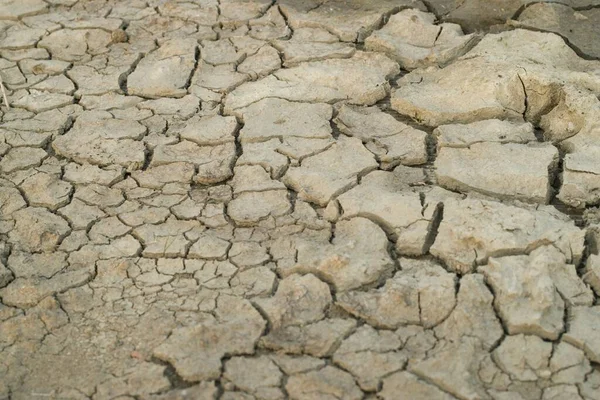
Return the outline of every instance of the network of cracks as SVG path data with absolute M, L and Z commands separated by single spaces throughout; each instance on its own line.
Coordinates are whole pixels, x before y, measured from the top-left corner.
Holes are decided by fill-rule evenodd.
M 567 2 L 418 0 L 5 0 L 0 2 L 0 74 L 4 93 L 0 129 L 0 399 L 257 399 L 600 400 L 600 55 L 600 0 L 574 0 Z

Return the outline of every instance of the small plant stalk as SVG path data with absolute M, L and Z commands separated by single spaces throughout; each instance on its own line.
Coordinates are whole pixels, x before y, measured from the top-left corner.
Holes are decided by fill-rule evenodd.
M 4 104 L 6 105 L 7 109 L 10 109 L 10 105 L 8 101 L 5 88 L 3 82 L 1 74 L 0 75 L 0 90 L 1 88 Z

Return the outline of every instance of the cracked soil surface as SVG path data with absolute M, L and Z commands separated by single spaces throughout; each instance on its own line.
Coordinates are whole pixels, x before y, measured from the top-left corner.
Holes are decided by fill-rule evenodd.
M 182 400 L 186 399 L 407 400 L 600 400 L 600 0 L 445 0 L 0 0 L 0 73 L 10 107 L 2 102 L 0 132 L 0 399 Z

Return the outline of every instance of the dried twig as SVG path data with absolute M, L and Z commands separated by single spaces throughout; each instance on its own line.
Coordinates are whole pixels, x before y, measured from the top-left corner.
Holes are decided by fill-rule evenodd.
M 5 89 L 2 78 L 1 74 L 0 73 L 0 90 L 1 88 L 4 104 L 6 105 L 7 109 L 10 109 L 10 105 L 8 101 Z

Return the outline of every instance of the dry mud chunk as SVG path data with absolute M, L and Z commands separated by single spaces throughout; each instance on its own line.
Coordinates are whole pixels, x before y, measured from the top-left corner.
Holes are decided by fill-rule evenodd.
M 402 271 L 396 273 L 393 278 L 388 279 L 385 285 L 381 288 L 363 292 L 355 291 L 338 294 L 337 304 L 350 313 L 364 319 L 370 324 L 379 328 L 394 329 L 404 325 L 420 325 L 429 328 L 437 325 L 445 319 L 453 309 L 456 303 L 455 286 L 455 275 L 447 272 L 438 265 L 427 262 L 420 262 Z
M 189 39 L 173 40 L 164 43 L 156 50 L 140 61 L 134 72 L 129 75 L 127 81 L 128 94 L 151 98 L 166 97 L 183 97 L 186 93 L 186 86 L 194 67 L 197 44 L 196 40 Z
M 320 359 L 315 358 L 308 356 L 293 356 L 274 353 L 276 354 L 271 355 L 272 360 L 279 366 L 283 372 L 289 375 L 319 369 L 325 365 L 325 361 Z
M 294 30 L 305 27 L 322 28 L 338 36 L 342 41 L 351 42 L 361 42 L 380 25 L 384 17 L 396 11 L 401 7 L 413 7 L 425 10 L 425 6 L 419 1 L 409 0 L 393 1 L 389 0 L 365 3 L 359 0 L 344 1 L 340 0 L 327 1 L 323 0 L 308 0 L 302 1 L 286 0 L 280 3 L 280 7 L 288 22 Z
M 201 286 L 211 289 L 221 289 L 228 288 L 229 284 L 228 282 L 237 270 L 234 265 L 233 265 L 227 261 L 223 262 L 212 262 L 206 263 L 202 262 L 186 261 L 186 269 L 197 269 L 199 265 L 203 266 L 202 269 L 198 269 L 194 274 L 195 280 L 199 282 Z M 210 298 L 218 294 L 215 292 L 208 292 Z
M 295 32 L 291 40 L 278 40 L 273 45 L 284 54 L 284 65 L 288 67 L 295 65 L 302 62 L 313 61 L 335 58 L 348 58 L 352 56 L 356 50 L 354 46 L 350 44 L 337 42 L 337 37 L 330 41 L 318 41 L 307 40 L 306 35 L 301 34 L 304 29 Z
M 0 19 L 13 20 L 17 20 L 23 17 L 40 14 L 46 11 L 48 6 L 47 3 L 41 0 L 6 0 L 0 6 Z
M 339 291 L 344 291 L 380 281 L 393 270 L 393 263 L 387 251 L 388 242 L 385 233 L 375 224 L 364 218 L 354 218 L 347 221 L 342 221 L 337 224 L 335 236 L 330 244 L 314 238 L 300 237 L 290 239 L 297 252 L 297 261 L 289 266 L 281 265 L 278 271 L 285 276 L 295 272 L 313 273 L 331 284 Z
M 571 44 L 575 46 L 583 53 L 592 57 L 600 57 L 600 46 L 594 41 L 588 39 L 591 37 L 597 37 L 600 33 L 599 27 L 600 23 L 600 11 L 594 8 L 587 10 L 575 10 L 566 5 L 557 3 L 537 3 L 528 7 L 519 15 L 518 22 L 513 22 L 515 26 L 527 27 L 541 30 L 554 32 L 568 39 Z
M 37 42 L 45 32 L 45 30 L 28 28 L 18 24 L 10 27 L 4 32 L 0 41 L 0 48 L 5 49 L 15 49 L 34 47 Z
M 233 117 L 224 117 L 216 115 L 214 116 L 199 118 L 195 117 L 187 121 L 185 126 L 180 134 L 181 138 L 197 143 L 199 145 L 217 145 L 232 142 L 236 139 L 234 135 L 238 126 L 236 119 Z
M 324 206 L 332 199 L 355 184 L 357 180 L 357 176 L 376 168 L 377 164 L 372 154 L 364 148 L 359 140 L 352 138 L 342 138 L 327 150 L 304 160 L 301 166 L 290 168 L 283 178 L 283 182 L 297 192 L 300 199 Z
M 283 374 L 274 362 L 266 356 L 262 356 L 257 358 L 237 357 L 233 357 L 225 363 L 224 374 L 224 378 L 232 383 L 237 388 L 261 398 L 284 398 L 279 387 Z
M 232 176 L 232 166 L 236 155 L 234 143 L 226 143 L 221 145 L 209 146 L 201 146 L 186 140 L 184 140 L 179 143 L 175 144 L 160 145 L 155 148 L 152 160 L 151 165 L 160 165 L 178 162 L 185 162 L 197 165 L 198 169 L 195 179 L 198 183 L 205 184 L 217 183 L 227 179 Z
M 33 307 L 46 297 L 54 294 L 63 292 L 68 289 L 82 285 L 91 278 L 91 271 L 85 270 L 76 270 L 57 274 L 50 279 L 38 278 L 18 278 L 13 281 L 6 287 L 0 290 L 0 296 L 4 304 L 21 308 L 26 308 Z
M 50 278 L 57 273 L 67 267 L 66 258 L 66 254 L 61 252 L 43 253 L 35 253 L 33 254 L 25 252 L 16 251 L 11 253 L 7 265 L 17 278 L 26 278 L 37 277 Z
M 520 119 L 525 109 L 525 94 L 515 66 L 498 63 L 492 63 L 480 58 L 468 58 L 456 62 L 443 69 L 416 70 L 397 81 L 400 87 L 392 95 L 391 104 L 393 109 L 431 127 L 452 123 L 466 123 L 484 119 Z M 470 84 L 465 82 L 464 76 L 471 76 Z
M 187 119 L 195 115 L 198 111 L 200 107 L 200 101 L 196 96 L 188 95 L 178 99 L 174 98 L 162 98 L 155 100 L 147 100 L 142 102 L 137 107 L 141 109 L 148 109 L 159 115 L 168 115 L 181 118 L 182 119 Z M 137 98 L 137 101 L 141 101 L 142 99 Z
M 208 40 L 203 42 L 201 53 L 202 60 L 209 64 L 215 65 L 228 64 L 237 64 L 244 59 L 245 53 L 238 51 L 230 39 L 225 38 L 220 40 L 212 41 Z
M 88 205 L 76 198 L 67 205 L 58 210 L 58 214 L 66 218 L 74 229 L 87 229 L 96 221 L 106 215 L 101 209 L 96 206 Z
M 46 59 L 50 56 L 47 50 L 40 48 L 29 48 L 31 49 L 7 50 L 1 50 L 0 52 L 4 58 L 11 61 L 18 62 L 27 59 L 38 60 L 42 59 Z M 26 71 L 21 71 L 24 73 Z
M 209 1 L 199 4 L 190 3 L 184 2 L 166 2 L 161 4 L 158 8 L 161 15 L 188 20 L 200 25 L 211 26 L 217 22 L 218 14 L 218 3 L 215 1 Z M 173 20 L 167 20 L 170 22 Z
M 101 260 L 105 259 L 127 257 L 131 257 L 139 255 L 141 248 L 140 243 L 130 235 L 126 235 L 124 236 L 113 240 L 109 243 L 105 244 L 87 244 L 80 248 L 78 251 L 70 253 L 69 262 L 72 265 L 87 265 L 94 262 L 99 259 Z
M 472 190 L 501 198 L 510 198 L 541 203 L 548 203 L 553 193 L 552 182 L 555 175 L 550 172 L 556 169 L 558 161 L 558 150 L 550 144 L 524 144 L 476 143 L 467 148 L 457 148 L 443 147 L 439 152 L 435 162 L 437 182 L 441 186 L 451 190 L 457 190 L 465 192 Z
M 260 17 L 273 3 L 269 0 L 224 0 L 219 3 L 220 19 L 224 24 L 234 24 L 256 18 Z
M 577 386 L 573 385 L 556 385 L 544 389 L 543 393 L 542 400 L 560 400 L 564 399 L 577 400 L 585 400 L 581 397 Z
M 598 400 L 600 397 L 600 371 L 596 370 L 589 374 L 584 382 L 579 384 L 580 392 L 584 397 L 585 400 Z
M 308 354 L 317 357 L 325 357 L 331 355 L 344 337 L 351 333 L 356 328 L 356 322 L 352 319 L 346 319 L 332 318 L 309 324 L 302 326 L 292 325 L 273 330 L 267 335 L 260 339 L 260 343 L 261 347 L 279 352 L 291 354 Z
M 88 118 L 80 117 L 67 133 L 56 138 L 52 144 L 53 148 L 58 154 L 82 164 L 88 163 L 103 166 L 118 164 L 130 170 L 139 169 L 144 163 L 145 146 L 139 141 L 147 129 L 136 121 L 105 118 L 105 114 L 100 114 L 90 113 Z
M 70 195 L 72 191 L 72 186 L 68 183 L 61 180 L 54 175 L 43 173 L 38 173 L 25 180 L 21 185 L 21 187 L 30 205 L 35 206 L 47 207 L 51 210 L 55 210 L 60 207 L 66 204 L 70 201 Z
M 224 259 L 227 257 L 227 253 L 231 246 L 231 243 L 216 236 L 209 231 L 208 233 L 202 234 L 198 240 L 193 244 L 188 253 L 188 258 L 213 259 Z
M 143 101 L 142 98 L 135 96 L 127 96 L 114 93 L 107 93 L 102 95 L 83 95 L 78 104 L 89 110 L 101 110 L 124 109 L 132 107 Z
M 79 115 L 83 110 L 81 106 L 77 105 L 71 105 L 58 110 L 51 110 L 40 113 L 29 119 L 19 119 L 18 110 L 11 111 L 15 119 L 5 117 L 4 128 L 17 131 L 25 131 L 30 133 L 34 132 L 40 134 L 62 132 L 71 126 L 72 119 Z M 27 113 L 23 113 L 23 117 L 30 115 Z
M 568 306 L 592 305 L 594 301 L 594 295 L 592 290 L 584 282 L 579 276 L 575 265 L 567 264 L 563 255 L 555 252 L 555 260 L 550 266 L 550 274 L 561 296 Z
M 564 164 L 563 184 L 558 196 L 560 200 L 574 207 L 581 207 L 598 202 L 600 187 L 597 177 L 600 173 L 598 162 L 599 157 L 597 120 L 600 115 L 600 102 L 593 92 L 577 87 L 564 85 L 560 88 L 560 92 L 556 93 L 555 98 L 550 100 L 559 103 L 551 111 L 541 117 L 540 122 L 547 140 L 559 142 L 561 147 L 567 151 Z M 544 89 L 542 85 L 539 89 Z
M 22 97 L 11 102 L 13 106 L 21 108 L 37 113 L 69 105 L 73 103 L 73 97 L 69 95 L 57 93 L 50 93 L 33 89 Z
M 301 42 L 324 43 L 339 43 L 339 38 L 333 34 L 326 30 L 321 28 L 300 28 L 294 30 L 292 40 L 297 40 Z
M 65 220 L 43 208 L 30 207 L 14 212 L 14 218 L 16 222 L 14 229 L 9 234 L 9 240 L 17 248 L 32 252 L 47 251 L 53 251 L 61 240 L 70 232 L 69 226 Z
M 33 89 L 50 93 L 57 93 L 66 95 L 71 94 L 75 91 L 75 84 L 68 78 L 63 75 L 59 75 L 57 76 L 49 77 L 43 81 L 36 84 L 30 88 Z M 77 83 L 79 86 L 79 82 L 74 82 Z
M 406 355 L 395 351 L 402 346 L 400 339 L 391 332 L 387 331 L 378 332 L 367 324 L 360 328 L 351 336 L 343 342 L 332 358 L 334 362 L 355 376 L 359 385 L 363 390 L 376 391 L 382 378 L 393 372 L 403 369 L 406 363 L 407 359 Z
M 562 176 L 562 185 L 559 193 L 557 197 L 562 201 L 572 206 L 580 208 L 592 204 L 596 204 L 600 199 L 600 164 L 597 159 L 600 155 L 600 147 L 591 147 L 582 151 L 578 151 L 573 154 L 566 154 L 564 161 L 564 170 Z
M 441 259 L 453 270 L 464 272 L 472 270 L 477 264 L 482 265 L 490 256 L 501 256 L 505 254 L 524 253 L 531 249 L 547 243 L 552 243 L 567 257 L 566 261 L 574 264 L 578 263 L 582 256 L 584 232 L 575 226 L 571 220 L 549 207 L 539 207 L 534 211 L 490 201 L 465 198 L 465 200 L 447 199 L 444 203 L 444 217 L 439 227 L 436 239 L 430 250 L 431 254 Z
M 430 351 L 435 347 L 438 341 L 432 330 L 425 330 L 423 327 L 414 325 L 407 325 L 409 326 L 402 327 L 394 332 L 400 337 L 404 345 L 402 352 L 408 356 L 410 365 L 425 359 L 429 356 Z
M 288 380 L 285 387 L 291 399 L 298 400 L 307 400 L 316 398 L 330 399 L 339 399 L 358 400 L 363 398 L 363 394 L 350 374 L 332 366 L 327 366 L 319 371 L 313 371 L 292 375 Z
M 411 127 L 397 120 L 391 115 L 383 112 L 377 107 L 366 107 L 352 106 L 344 104 L 340 108 L 334 121 L 342 132 L 350 136 L 356 137 L 364 141 L 378 137 L 386 137 L 395 135 L 411 129 Z
M 51 136 L 51 133 L 39 133 L 27 131 L 16 131 L 2 130 L 0 133 L 0 141 L 7 144 L 2 146 L 5 147 L 0 152 L 5 153 L 9 149 L 8 146 L 19 147 L 25 146 L 42 147 L 46 145 Z
M 234 175 L 231 182 L 235 194 L 246 192 L 257 191 L 259 192 L 264 191 L 281 189 L 285 189 L 285 187 L 281 182 L 271 179 L 271 178 L 264 168 L 258 165 L 252 165 L 248 166 L 239 166 L 234 169 Z
M 392 352 L 380 353 L 368 351 L 364 352 L 344 354 L 340 355 L 334 355 L 334 363 L 351 373 L 356 379 L 361 389 L 369 391 L 376 391 L 382 378 L 392 373 L 403 369 L 407 359 L 406 355 L 398 352 Z
M 427 160 L 426 138 L 427 133 L 413 128 L 398 121 L 390 115 L 382 112 L 376 107 L 362 108 L 343 105 L 339 111 L 335 121 L 341 131 L 347 135 L 359 138 L 365 143 L 368 149 L 374 153 L 384 169 L 390 169 L 399 164 L 406 165 L 415 165 L 424 164 Z
M 548 378 L 551 374 L 549 367 L 549 362 L 553 350 L 552 343 L 547 342 L 536 336 L 522 335 L 510 336 L 505 338 L 498 348 L 494 350 L 493 357 L 499 367 L 512 378 L 521 381 L 535 381 L 541 378 Z
M 9 218 L 7 219 L 13 218 L 13 213 L 18 210 L 27 206 L 27 205 L 20 192 L 17 188 L 6 187 L 0 186 L 0 218 L 3 219 Z
M 281 68 L 281 60 L 278 51 L 273 47 L 265 45 L 255 54 L 246 58 L 237 68 L 237 71 L 248 75 L 251 79 L 255 79 L 266 76 L 277 69 Z
M 179 221 L 175 219 L 171 219 L 159 225 L 152 225 L 148 224 L 135 228 L 134 233 L 141 240 L 144 245 L 143 255 L 150 258 L 169 257 L 184 257 L 190 245 L 190 241 L 185 234 L 194 229 L 200 228 L 200 223 L 196 221 Z
M 567 331 L 563 337 L 565 341 L 583 350 L 591 362 L 600 362 L 600 335 L 598 335 L 598 327 L 600 323 L 600 306 L 590 307 L 581 306 L 572 308 L 570 312 L 569 319 L 570 323 Z
M 90 17 L 92 18 L 88 18 L 81 20 L 66 20 L 63 25 L 68 28 L 78 29 L 97 28 L 102 29 L 108 31 L 113 31 L 119 29 L 123 23 L 120 19 L 116 18 Z
M 77 187 L 74 196 L 75 197 L 90 205 L 95 205 L 102 208 L 118 206 L 125 200 L 122 192 L 120 189 L 94 184 L 91 184 Z
M 2 288 L 9 284 L 13 279 L 13 275 L 11 271 L 5 267 L 3 263 L 0 260 L 0 288 Z
M 600 256 L 595 254 L 590 254 L 588 258 L 586 266 L 583 277 L 583 281 L 593 289 L 596 295 L 600 296 Z
M 292 137 L 316 139 L 325 139 L 331 137 L 331 131 L 330 120 L 332 116 L 332 107 L 327 104 L 314 104 L 290 102 L 286 100 L 273 98 L 267 98 L 257 102 L 240 111 L 244 120 L 244 126 L 240 133 L 240 139 L 243 143 L 264 141 L 274 138 L 285 138 Z
M 408 190 L 403 180 L 400 170 L 393 172 L 374 171 L 363 178 L 360 185 L 339 196 L 338 200 L 343 212 L 341 216 L 347 218 L 359 216 L 371 219 L 384 229 L 389 234 L 396 235 L 396 249 L 400 254 L 409 255 L 422 255 L 426 250 L 426 243 L 436 208 L 435 204 L 428 204 L 426 208 L 422 204 L 419 194 Z
M 216 397 L 218 390 L 214 382 L 210 381 L 211 382 L 205 382 L 183 389 L 172 390 L 162 394 L 149 395 L 144 399 L 153 400 L 212 400 Z
M 257 297 L 265 297 L 272 294 L 278 277 L 267 267 L 260 266 L 237 273 L 229 282 L 233 294 L 240 294 L 248 298 Z
M 239 116 L 239 109 L 244 108 L 262 99 L 271 97 L 276 98 L 280 98 L 291 101 L 299 101 L 315 103 L 320 103 L 340 101 L 346 98 L 334 88 L 324 87 L 318 87 L 306 85 L 301 82 L 290 82 L 278 79 L 274 76 L 270 75 L 255 82 L 248 82 L 241 85 L 232 92 L 227 95 L 224 105 L 224 112 L 227 114 L 234 114 Z
M 234 64 L 224 64 L 215 66 L 202 62 L 201 62 L 196 71 L 192 79 L 192 93 L 197 94 L 201 93 L 195 88 L 202 88 L 221 93 L 226 93 L 231 91 L 238 86 L 249 79 L 247 75 L 237 72 Z
M 363 104 L 370 105 L 385 97 L 389 89 L 387 79 L 399 73 L 398 65 L 382 54 L 374 53 L 357 52 L 350 58 L 308 62 L 292 68 L 276 71 L 273 75 L 257 81 L 243 84 L 227 96 L 224 106 L 224 112 L 230 114 L 259 100 L 270 97 L 275 97 L 293 101 L 316 102 L 329 103 L 342 100 L 346 100 L 353 104 Z
M 95 223 L 89 231 L 88 234 L 91 240 L 97 243 L 104 243 L 108 241 L 108 239 L 114 239 L 122 236 L 130 232 L 131 228 L 121 222 L 115 215 L 111 217 L 105 218 Z
M 170 388 L 170 383 L 165 374 L 167 367 L 148 362 L 142 362 L 130 372 L 121 377 L 109 379 L 96 387 L 96 391 L 95 395 L 100 398 L 117 398 L 121 396 L 130 395 L 144 396 L 149 394 L 162 392 Z
M 100 71 L 88 66 L 75 66 L 67 72 L 68 76 L 77 86 L 76 96 L 91 95 L 101 95 L 112 92 L 121 92 L 119 84 L 121 76 L 128 71 L 128 67 L 108 67 Z
M 409 367 L 410 372 L 434 384 L 445 391 L 454 395 L 460 399 L 489 399 L 478 377 L 481 364 L 487 354 L 478 339 L 466 336 L 457 343 L 441 342 L 429 353 L 427 358 Z
M 435 15 L 415 10 L 404 10 L 399 13 L 392 15 L 386 25 L 381 29 L 375 32 L 365 40 L 365 46 L 367 50 L 384 52 L 392 58 L 398 61 L 403 68 L 411 70 L 416 68 L 434 65 L 443 65 L 462 55 L 474 44 L 477 37 L 473 35 L 464 35 L 459 25 L 446 23 L 439 25 L 434 25 Z
M 485 284 L 482 276 L 477 274 L 463 276 L 460 282 L 460 288 L 457 297 L 457 304 L 448 317 L 439 325 L 435 329 L 436 337 L 449 341 L 458 342 L 462 336 L 468 335 L 479 338 L 486 349 L 491 349 L 503 336 L 504 332 L 501 324 L 496 315 L 493 305 L 494 297 Z
M 221 398 L 223 400 L 254 400 L 257 398 L 252 395 L 242 392 L 236 390 L 234 391 L 225 390 L 222 395 Z M 266 393 L 262 393 L 263 397 Z
M 0 161 L 0 171 L 7 174 L 16 171 L 40 165 L 41 163 L 48 155 L 43 149 L 26 147 L 18 147 L 16 148 L 12 148 L 8 153 L 4 155 Z
M 574 384 L 584 382 L 585 378 L 592 370 L 589 360 L 586 358 L 585 353 L 581 350 L 564 341 L 560 341 L 556 346 L 553 351 L 549 366 L 552 373 L 552 381 L 555 383 L 570 383 Z
M 249 22 L 252 24 L 252 21 L 258 21 L 254 18 L 262 17 L 265 12 L 269 14 L 271 3 L 269 0 L 224 0 L 220 5 L 219 9 L 220 11 L 220 20 L 226 25 L 231 25 L 235 26 L 244 21 L 253 20 Z
M 287 37 L 290 33 L 290 30 L 278 7 L 271 7 L 262 17 L 249 21 L 250 30 L 248 35 L 254 39 L 263 40 L 278 39 Z
M 565 267 L 564 258 L 554 247 L 542 247 L 532 252 L 529 256 L 509 256 L 497 258 L 490 258 L 487 265 L 480 268 L 495 293 L 495 305 L 510 334 L 534 334 L 546 339 L 556 340 L 565 327 L 563 319 L 565 303 L 558 288 L 558 283 L 553 282 L 551 270 L 556 268 Z M 533 297 L 536 301 L 532 302 Z
M 291 212 L 292 206 L 288 198 L 288 194 L 286 190 L 270 190 L 259 192 L 244 192 L 228 203 L 227 212 L 231 219 L 239 226 L 249 226 L 257 224 L 260 221 L 270 216 L 277 217 Z
M 484 30 L 496 24 L 501 24 L 514 15 L 524 5 L 530 2 L 530 0 L 468 0 L 464 1 L 446 0 L 435 0 L 431 3 L 436 14 L 441 15 L 446 19 L 455 22 L 459 24 L 469 31 Z
M 195 172 L 194 166 L 190 163 L 176 162 L 175 163 L 160 165 L 148 168 L 144 171 L 135 171 L 130 175 L 139 185 L 141 187 L 155 189 L 162 189 L 166 184 L 173 183 L 190 183 Z
M 107 48 L 111 42 L 111 34 L 101 29 L 62 29 L 51 33 L 43 38 L 38 44 L 39 47 L 47 49 L 52 55 L 53 59 L 57 59 L 67 61 L 78 61 L 83 60 L 91 55 L 101 54 L 107 52 Z
M 505 61 L 510 58 L 519 64 L 531 63 L 532 71 L 540 74 L 539 78 L 547 78 L 556 77 L 558 73 L 563 74 L 566 81 L 573 79 L 579 80 L 585 87 L 592 82 L 597 82 L 593 76 L 582 76 L 581 72 L 589 73 L 598 68 L 599 62 L 581 59 L 565 42 L 560 36 L 550 33 L 521 29 L 517 29 L 496 34 L 486 35 L 463 59 L 474 57 L 480 57 L 490 61 Z M 550 65 L 556 67 L 548 70 L 545 74 L 543 70 Z M 531 76 L 527 74 L 523 77 Z
M 259 165 L 269 172 L 273 178 L 279 178 L 285 172 L 288 165 L 288 158 L 277 151 L 282 145 L 280 139 L 272 139 L 265 142 L 255 143 L 246 143 L 242 144 L 242 154 L 237 160 L 236 165 L 240 166 L 245 165 Z
M 263 264 L 270 260 L 270 256 L 265 245 L 262 245 L 257 242 L 249 241 L 243 242 L 236 242 L 233 244 L 229 254 L 230 261 L 240 268 L 245 267 L 251 267 Z
M 451 400 L 455 399 L 453 396 L 422 380 L 421 380 L 411 373 L 403 371 L 389 376 L 384 379 L 382 389 L 377 395 L 384 400 L 407 400 L 411 399 L 418 400 Z
M 335 59 L 305 63 L 297 67 L 279 71 L 275 73 L 278 79 L 293 82 L 304 82 L 308 84 L 338 89 L 348 101 L 352 103 L 369 105 L 384 97 L 390 87 L 386 80 L 399 72 L 398 65 L 385 56 L 377 53 L 356 52 L 353 57 L 346 59 Z
M 465 56 L 444 69 L 433 69 L 414 71 L 398 81 L 400 87 L 392 97 L 392 107 L 399 112 L 433 126 L 449 123 L 463 123 L 492 118 L 520 120 L 526 111 L 525 102 L 526 94 L 528 99 L 528 109 L 538 105 L 539 95 L 527 83 L 533 79 L 558 83 L 573 83 L 586 88 L 597 89 L 600 82 L 593 71 L 600 69 L 600 63 L 581 59 L 557 35 L 521 30 L 486 35 L 484 39 Z M 477 84 L 465 85 L 463 76 L 470 76 Z
M 402 347 L 402 342 L 398 336 L 391 331 L 385 330 L 378 331 L 369 325 L 364 325 L 359 328 L 350 336 L 344 340 L 336 352 L 337 355 L 352 353 L 358 353 L 366 351 L 372 351 L 382 353 L 397 350 Z
M 485 142 L 512 143 L 519 143 L 523 144 L 536 141 L 533 124 L 527 123 L 519 123 L 494 119 L 464 124 L 441 125 L 432 132 L 436 135 L 438 150 L 444 147 L 461 148 L 468 147 L 476 143 Z
M 219 378 L 221 374 L 221 359 L 226 355 L 254 354 L 254 347 L 256 342 L 261 335 L 266 324 L 259 314 L 250 304 L 247 300 L 224 296 L 220 296 L 217 302 L 218 315 L 216 321 L 209 321 L 194 326 L 175 329 L 169 338 L 154 350 L 154 356 L 172 364 L 180 376 L 188 382 L 192 382 Z
M 590 144 L 588 140 L 595 136 L 593 124 L 600 110 L 600 102 L 592 91 L 573 85 L 560 85 L 540 78 L 524 76 L 524 84 L 530 93 L 528 97 L 529 106 L 526 116 L 538 124 L 543 131 L 543 139 L 555 143 L 563 142 L 568 145 L 567 149 L 572 152 L 585 149 Z M 589 70 L 593 70 L 593 66 L 590 66 Z
M 77 184 L 91 184 L 93 183 L 101 185 L 109 186 L 115 183 L 119 180 L 123 178 L 124 172 L 122 168 L 118 166 L 111 166 L 106 169 L 102 169 L 95 165 L 85 164 L 81 165 L 74 163 L 69 163 L 64 168 L 63 180 Z
M 304 159 L 323 152 L 331 147 L 336 142 L 333 138 L 313 139 L 309 139 L 292 137 L 282 138 L 280 145 L 276 147 L 276 151 L 290 159 L 290 164 L 296 166 L 302 163 Z
M 276 293 L 272 298 L 256 300 L 256 304 L 267 316 L 271 325 L 276 329 L 289 325 L 304 325 L 311 322 L 315 322 L 324 318 L 325 312 L 331 304 L 332 299 L 328 285 L 317 278 L 313 275 L 309 274 L 303 276 L 294 274 L 281 281 Z

